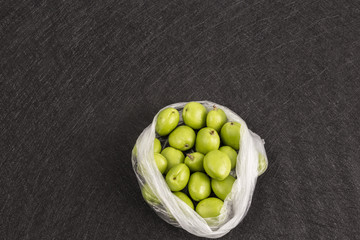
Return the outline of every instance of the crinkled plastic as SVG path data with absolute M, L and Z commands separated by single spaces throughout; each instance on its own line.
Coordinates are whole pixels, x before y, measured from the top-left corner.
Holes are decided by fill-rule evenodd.
M 264 146 L 264 141 L 256 134 L 249 130 L 244 120 L 231 110 L 225 107 L 215 103 L 207 101 L 198 101 L 202 104 L 210 111 L 215 105 L 225 111 L 228 121 L 235 121 L 241 123 L 240 134 L 240 145 L 236 168 L 230 174 L 237 177 L 233 185 L 232 190 L 225 200 L 219 216 L 215 218 L 210 218 L 204 219 L 171 192 L 167 185 L 163 176 L 158 170 L 154 160 L 154 138 L 156 137 L 155 128 L 158 113 L 154 118 L 152 124 L 145 129 L 138 138 L 132 153 L 132 163 L 134 171 L 136 175 L 144 198 L 156 213 L 164 220 L 170 224 L 184 229 L 190 233 L 199 237 L 214 238 L 222 237 L 239 224 L 245 216 L 250 206 L 258 175 L 258 160 L 260 155 L 266 162 L 266 167 L 268 162 Z M 179 124 L 183 123 L 181 114 L 183 108 L 188 102 L 181 102 L 164 107 L 159 112 L 165 108 L 172 107 L 178 110 L 180 114 L 180 120 Z M 166 138 L 158 137 L 164 142 Z

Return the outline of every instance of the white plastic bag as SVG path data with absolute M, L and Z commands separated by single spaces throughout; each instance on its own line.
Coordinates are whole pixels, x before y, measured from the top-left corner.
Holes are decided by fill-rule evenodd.
M 164 178 L 157 168 L 154 159 L 154 138 L 156 137 L 155 128 L 158 113 L 154 118 L 152 124 L 145 129 L 138 138 L 132 154 L 132 164 L 145 200 L 162 219 L 176 227 L 180 227 L 193 234 L 200 237 L 213 238 L 218 238 L 225 235 L 232 229 L 236 227 L 245 216 L 250 206 L 254 189 L 258 175 L 258 162 L 259 154 L 262 154 L 267 166 L 267 159 L 263 140 L 257 135 L 249 130 L 244 120 L 228 108 L 212 102 L 206 101 L 199 101 L 209 112 L 215 105 L 224 111 L 229 121 L 239 122 L 241 124 L 240 133 L 240 147 L 235 171 L 231 171 L 231 175 L 238 177 L 233 185 L 232 190 L 225 200 L 221 213 L 218 217 L 204 219 L 181 200 L 172 194 L 166 183 Z M 182 109 L 188 102 L 183 102 L 170 105 L 163 108 L 159 112 L 165 108 L 172 107 L 178 110 L 180 114 L 180 120 L 179 124 L 183 123 L 182 118 Z

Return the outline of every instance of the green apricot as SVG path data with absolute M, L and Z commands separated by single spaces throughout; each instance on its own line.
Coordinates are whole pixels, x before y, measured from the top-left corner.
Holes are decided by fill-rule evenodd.
M 167 108 L 163 110 L 158 114 L 158 115 L 155 128 L 156 132 L 161 136 L 163 136 L 167 135 L 174 129 L 175 129 L 179 122 L 179 112 L 174 108 Z
M 184 125 L 185 126 L 180 126 L 178 127 L 170 133 L 168 140 L 169 140 L 169 144 L 170 146 L 180 150 L 185 151 L 190 149 L 194 146 L 195 142 L 196 135 L 194 130 L 193 129 L 189 127 Z
M 196 212 L 203 218 L 207 218 L 216 217 L 220 215 L 221 209 L 223 206 L 223 201 L 217 198 L 211 197 L 200 201 L 196 207 Z
M 231 147 L 236 150 L 239 150 L 240 132 L 240 127 L 241 127 L 240 123 L 234 122 L 229 122 L 225 124 L 224 125 L 221 129 L 221 134 L 220 132 L 222 142 L 226 145 Z
M 135 144 L 132 150 L 132 154 L 136 156 L 134 157 L 137 157 L 137 148 L 136 144 Z
M 204 173 L 200 172 L 194 172 L 190 177 L 188 188 L 189 193 L 192 199 L 196 201 L 199 201 L 206 198 L 210 195 L 211 191 L 211 186 L 209 177 Z
M 205 127 L 200 130 L 197 135 L 195 145 L 196 151 L 205 154 L 213 150 L 217 150 L 219 148 L 220 144 L 220 138 L 218 134 L 215 129 L 207 127 Z
M 197 102 L 191 102 L 186 104 L 183 110 L 182 115 L 184 123 L 190 127 L 194 129 L 199 129 L 205 126 L 206 120 L 207 111 L 205 107 L 201 104 Z
M 154 152 L 156 153 L 160 153 L 162 149 L 161 142 L 160 143 L 159 139 L 155 138 L 154 141 Z
M 185 193 L 181 192 L 173 192 L 173 194 L 179 198 L 184 202 L 191 208 L 194 210 L 194 206 L 192 201 L 191 200 Z
M 221 109 L 218 108 L 214 105 L 212 110 L 207 114 L 206 122 L 206 126 L 209 127 L 213 128 L 219 133 L 223 125 L 227 122 L 227 118 L 225 112 Z
M 146 174 L 147 176 L 147 172 L 145 167 L 142 166 L 144 165 L 140 163 L 140 162 L 138 162 L 137 167 L 137 173 L 142 176 L 144 176 Z
M 194 153 L 187 154 L 185 160 L 184 159 L 185 164 L 189 167 L 190 171 L 195 172 L 204 172 L 203 163 L 204 156 L 202 153 L 196 152 L 192 152 Z
M 159 153 L 154 153 L 154 158 L 157 166 L 160 172 L 163 174 L 167 168 L 167 160 L 164 156 Z
M 224 153 L 218 150 L 213 150 L 206 154 L 204 158 L 204 168 L 206 173 L 212 178 L 219 180 L 223 180 L 229 175 L 231 168 L 231 162 L 228 156 Z
M 234 149 L 229 146 L 223 146 L 219 148 L 219 150 L 227 154 L 231 162 L 231 169 L 234 169 L 236 165 L 237 157 L 237 153 Z
M 268 166 L 264 155 L 260 153 L 258 155 L 258 174 L 259 176 L 263 174 L 266 170 Z
M 171 191 L 181 191 L 187 184 L 189 180 L 190 172 L 189 168 L 184 164 L 182 163 L 179 164 L 171 168 L 167 174 L 165 180 L 166 178 L 166 183 L 167 183 Z
M 145 200 L 149 203 L 155 204 L 159 204 L 160 202 L 159 200 L 152 191 L 149 186 L 150 185 L 145 184 L 141 189 L 142 195 Z
M 178 164 L 184 162 L 184 155 L 181 151 L 176 149 L 172 147 L 168 147 L 164 149 L 163 149 L 161 153 L 167 160 L 167 168 L 165 171 L 166 174 L 169 170 L 169 169 Z
M 225 200 L 226 196 L 231 192 L 233 184 L 234 183 L 236 179 L 233 176 L 229 175 L 228 177 L 221 181 L 214 179 L 211 180 L 211 185 L 212 189 L 216 196 L 222 200 Z

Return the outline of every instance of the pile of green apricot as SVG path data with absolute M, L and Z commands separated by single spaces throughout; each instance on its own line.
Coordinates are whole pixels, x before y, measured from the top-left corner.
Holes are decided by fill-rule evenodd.
M 166 108 L 159 113 L 156 122 L 155 129 L 157 136 L 154 141 L 154 156 L 155 162 L 160 172 L 164 175 L 166 183 L 175 196 L 179 198 L 198 213 L 203 218 L 215 217 L 219 215 L 225 199 L 231 191 L 232 186 L 236 179 L 230 175 L 230 171 L 235 168 L 239 148 L 240 132 L 241 123 L 235 122 L 228 122 L 225 112 L 221 109 L 214 106 L 212 110 L 208 112 L 206 108 L 201 104 L 197 102 L 190 102 L 182 109 L 182 113 L 183 124 L 179 124 L 180 118 L 180 114 L 178 110 L 174 108 Z M 165 143 L 163 145 L 159 139 Z
M 181 111 L 183 122 L 180 122 L 180 114 L 178 110 L 170 107 L 159 112 L 156 121 L 155 130 L 157 135 L 154 141 L 154 157 L 157 168 L 163 175 L 168 186 L 175 196 L 179 198 L 199 214 L 202 218 L 216 217 L 219 215 L 225 199 L 231 191 L 236 178 L 230 175 L 231 170 L 235 168 L 239 149 L 241 123 L 229 121 L 224 111 L 214 105 L 212 110 L 208 111 L 201 103 L 195 102 L 188 102 Z M 147 197 L 149 191 L 143 191 Z

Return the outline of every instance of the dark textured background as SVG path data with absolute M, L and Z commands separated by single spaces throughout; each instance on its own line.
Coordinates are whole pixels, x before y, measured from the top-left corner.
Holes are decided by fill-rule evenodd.
M 0 9 L 0 139 L 0 239 L 140 239 L 145 236 L 151 239 L 192 239 L 191 235 L 162 221 L 143 201 L 131 166 L 130 155 L 135 140 L 159 109 L 174 102 L 194 100 L 210 100 L 229 107 L 239 114 L 248 124 L 250 128 L 264 138 L 270 163 L 269 169 L 258 181 L 250 210 L 242 223 L 227 235 L 223 239 L 359 239 L 360 205 L 359 123 L 360 65 L 360 1 L 211 1 L 124 1 L 57 1 L 53 3 L 42 1 L 2 1 Z

